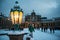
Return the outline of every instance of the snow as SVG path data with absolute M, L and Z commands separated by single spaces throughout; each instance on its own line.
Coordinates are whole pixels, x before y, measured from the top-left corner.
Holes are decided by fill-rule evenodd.
M 13 30 L 15 31 L 11 30 L 0 30 L 0 34 L 4 34 L 4 33 L 16 35 L 24 33 L 28 33 L 29 32 L 25 30 L 28 30 L 26 29 L 22 31 L 20 30 Z
M 47 32 L 43 32 L 40 30 L 35 29 L 35 32 L 33 32 L 33 38 L 31 38 L 30 36 L 31 40 L 60 40 L 60 30 L 55 30 L 55 33 L 50 33 L 49 30 L 49 28 Z M 29 37 L 29 33 L 28 35 L 26 35 L 24 36 L 24 40 L 26 40 L 27 37 Z
M 36 30 L 35 31 L 33 34 L 34 40 L 59 40 L 59 38 L 53 34 L 43 32 Z
M 10 40 L 8 36 L 6 35 L 1 35 L 0 38 L 0 40 Z
M 25 33 L 29 33 L 29 34 L 25 35 L 24 34 L 23 40 L 26 40 L 27 37 L 31 38 L 30 40 L 60 40 L 60 30 L 55 30 L 55 33 L 50 33 L 49 30 L 47 32 L 43 32 L 40 30 L 35 29 L 35 32 L 33 32 L 33 37 L 32 39 L 29 35 L 30 33 L 28 30 L 28 29 L 29 28 L 25 29 L 22 31 L 18 30 L 20 31 L 11 31 L 13 30 L 8 31 L 4 30 L 0 30 L 0 33 L 4 33 L 13 34 L 20 34 Z M 9 37 L 5 35 L 1 35 L 3 36 L 0 36 L 0 40 L 9 40 Z

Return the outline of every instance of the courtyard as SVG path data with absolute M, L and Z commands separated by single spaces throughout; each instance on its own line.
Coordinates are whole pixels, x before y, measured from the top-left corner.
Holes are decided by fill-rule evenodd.
M 32 40 L 60 40 L 60 30 L 55 30 L 55 33 L 50 33 L 49 29 L 48 28 L 47 32 L 42 32 L 42 31 L 38 29 L 35 29 L 34 33 L 33 31 L 33 38 L 29 36 L 30 32 L 29 32 L 28 28 L 26 28 L 22 31 L 18 30 L 14 31 L 10 30 L 3 30 L 5 29 L 0 30 L 0 34 L 3 33 L 8 33 L 13 34 L 11 33 L 15 34 L 16 32 L 16 36 L 18 34 L 25 33 L 29 33 L 26 35 L 24 35 L 23 40 L 26 40 L 27 37 L 31 38 L 29 39 Z M 9 36 L 5 35 L 1 35 L 0 38 L 0 40 L 10 40 Z

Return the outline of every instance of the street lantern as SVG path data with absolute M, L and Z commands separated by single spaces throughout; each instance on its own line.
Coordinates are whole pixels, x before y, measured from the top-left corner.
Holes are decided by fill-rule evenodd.
M 22 9 L 19 7 L 18 2 L 17 0 L 15 3 L 15 6 L 11 9 L 10 13 L 10 17 L 13 24 L 21 24 L 22 23 L 23 13 Z

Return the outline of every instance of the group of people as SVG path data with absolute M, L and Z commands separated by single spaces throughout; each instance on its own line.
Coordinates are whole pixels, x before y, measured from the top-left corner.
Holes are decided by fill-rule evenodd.
M 50 33 L 54 33 L 55 31 L 54 32 L 55 28 L 54 30 L 54 25 L 49 26 L 43 25 L 45 26 L 41 26 L 37 28 L 42 30 L 41 31 L 47 32 L 48 28 L 50 31 Z M 29 26 L 30 36 L 33 37 L 34 27 L 34 25 L 33 24 L 29 24 Z
M 54 24 L 50 24 L 49 26 L 45 24 L 42 24 L 40 27 L 39 25 L 37 29 L 41 29 L 41 31 L 47 32 L 48 28 L 50 31 L 50 33 L 54 33 L 55 31 L 54 32 L 55 28 Z
M 54 29 L 55 31 L 54 27 L 50 26 L 48 27 L 42 26 L 41 29 L 41 31 L 47 32 L 48 28 L 50 31 L 50 33 L 54 33 Z

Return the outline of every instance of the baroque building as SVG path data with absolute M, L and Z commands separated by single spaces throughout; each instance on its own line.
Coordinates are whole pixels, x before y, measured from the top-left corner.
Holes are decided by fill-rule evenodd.
M 12 21 L 7 17 L 1 13 L 0 14 L 0 29 L 8 29 L 12 27 Z
M 37 25 L 37 28 L 40 24 L 42 19 L 43 20 L 48 18 L 46 17 L 41 17 L 41 15 L 36 15 L 35 11 L 33 9 L 33 13 L 32 11 L 31 15 L 26 15 L 25 18 L 25 27 L 28 27 L 29 24 L 33 24 L 35 28 Z
M 47 19 L 47 17 L 41 17 L 41 15 L 36 15 L 35 11 L 33 9 L 33 13 L 32 11 L 31 15 L 29 15 L 25 16 L 25 22 L 40 22 L 42 18 L 43 19 Z

